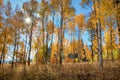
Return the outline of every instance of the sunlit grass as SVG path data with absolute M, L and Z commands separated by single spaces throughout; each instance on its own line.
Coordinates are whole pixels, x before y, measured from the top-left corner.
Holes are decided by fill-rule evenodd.
M 91 63 L 86 62 L 82 63 L 72 63 L 60 65 L 56 64 L 48 65 L 38 65 L 38 69 L 37 66 L 34 64 L 33 63 L 30 67 L 26 65 L 27 66 L 25 66 L 21 64 L 17 65 L 18 66 L 13 69 L 11 69 L 9 65 L 8 67 L 9 63 L 8 65 L 6 63 L 6 67 L 3 68 L 5 69 L 0 69 L 0 80 L 119 80 L 120 78 L 120 62 L 118 61 L 117 61 L 113 63 L 111 62 L 104 62 L 104 66 L 103 69 L 99 68 L 99 66 L 97 62 Z

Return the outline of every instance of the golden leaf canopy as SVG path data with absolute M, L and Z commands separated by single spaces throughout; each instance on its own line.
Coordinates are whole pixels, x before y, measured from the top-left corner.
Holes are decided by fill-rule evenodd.
M 76 24 L 79 28 L 80 29 L 84 27 L 85 25 L 85 16 L 82 14 L 76 16 L 75 15 L 74 20 Z

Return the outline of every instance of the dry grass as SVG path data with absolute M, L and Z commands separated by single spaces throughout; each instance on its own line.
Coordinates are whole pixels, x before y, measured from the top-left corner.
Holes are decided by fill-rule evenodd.
M 39 65 L 37 69 L 36 65 L 31 65 L 29 68 L 28 66 L 24 67 L 23 65 L 18 65 L 16 68 L 12 69 L 11 70 L 10 66 L 5 67 L 4 69 L 0 69 L 0 80 L 120 80 L 120 62 L 113 62 L 115 63 L 109 62 L 104 62 L 104 66 L 103 69 L 99 68 L 98 63 L 94 62 L 96 63 L 78 63 L 64 64 L 60 66 L 61 65 Z

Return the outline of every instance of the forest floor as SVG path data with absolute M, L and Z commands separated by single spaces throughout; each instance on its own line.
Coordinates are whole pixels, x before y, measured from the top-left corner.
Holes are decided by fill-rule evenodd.
M 110 62 L 109 60 L 108 62 L 104 62 L 104 65 L 102 69 L 99 66 L 97 62 L 92 62 L 94 63 L 90 62 L 76 63 L 68 63 L 61 65 L 40 65 L 36 66 L 35 64 L 31 64 L 31 66 L 30 67 L 26 65 L 26 66 L 21 65 L 23 64 L 19 64 L 13 69 L 11 69 L 10 64 L 6 64 L 5 63 L 4 68 L 0 68 L 0 80 L 120 80 L 120 61 Z

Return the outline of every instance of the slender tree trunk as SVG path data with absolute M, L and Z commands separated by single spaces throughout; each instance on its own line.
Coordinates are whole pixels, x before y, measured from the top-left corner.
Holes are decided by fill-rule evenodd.
M 0 67 L 4 68 L 3 67 L 3 54 L 1 54 L 0 57 Z
M 14 63 L 14 57 L 16 53 L 16 50 L 17 38 L 16 28 L 15 27 L 15 32 L 14 45 L 14 50 L 12 58 L 12 63 L 11 66 L 13 70 L 14 65 L 13 67 Z
M 108 48 L 107 50 L 107 62 L 108 60 Z
M 82 31 L 78 30 L 78 49 L 79 59 L 79 63 L 82 59 L 82 55 L 80 54 L 83 53 L 79 50 L 81 50 L 81 46 L 80 42 L 81 38 L 81 32 Z
M 102 32 L 101 25 L 100 18 L 96 19 L 99 21 L 96 23 L 97 27 L 97 30 L 98 34 L 97 32 L 98 38 L 98 49 L 99 61 L 99 65 L 102 69 L 103 65 L 103 61 L 102 50 L 102 34 L 101 30 Z M 98 15 L 100 15 L 100 0 L 98 0 L 94 0 L 93 3 L 94 5 L 96 2 L 97 1 L 98 3 L 98 7 L 97 5 L 99 12 L 98 10 Z M 96 15 L 96 7 L 93 9 L 95 9 L 94 13 L 95 11 L 95 17 Z
M 100 38 L 101 33 L 100 30 L 101 32 L 100 28 L 101 30 L 100 25 L 100 19 L 99 18 L 97 19 L 98 21 L 96 24 L 96 32 L 98 45 L 98 52 L 97 61 L 99 62 L 103 62 L 98 60 L 100 60 L 100 53 L 101 55 L 100 48 L 101 50 L 100 44 L 101 40 L 100 42 L 101 38 L 100 40 L 101 36 Z M 95 5 L 94 7 L 94 14 L 96 18 L 96 8 L 98 7 L 98 9 L 100 5 L 99 5 L 96 7 Z M 96 2 L 98 1 L 99 3 L 99 0 L 93 0 L 93 4 L 94 6 Z M 100 12 L 99 13 L 100 15 Z M 101 65 L 102 65 L 102 64 L 101 63 Z
M 46 62 L 46 55 L 44 47 L 45 49 L 44 37 L 45 39 L 44 35 L 45 31 L 44 24 L 44 16 L 43 14 L 42 20 L 42 24 L 43 36 L 42 43 L 43 41 L 43 52 L 45 55 L 44 54 L 45 60 L 44 62 Z
M 98 42 L 99 46 L 98 44 L 99 52 L 98 50 L 99 56 L 99 66 L 102 67 L 103 67 L 103 62 L 102 49 L 102 36 L 101 27 L 100 18 L 98 18 Z
M 72 41 L 73 43 L 73 38 L 72 29 L 71 32 L 71 45 L 72 49 L 71 50 L 71 54 L 73 54 L 73 46 Z M 74 62 L 73 61 L 73 63 L 74 63 Z
M 80 57 L 80 41 L 79 30 L 78 32 L 78 61 L 79 63 L 81 58 Z
M 39 51 L 40 41 L 40 26 L 38 29 L 38 37 L 37 44 L 37 48 L 36 59 L 36 63 L 38 69 L 38 58 L 39 54 L 38 56 Z
M 37 44 L 37 52 L 36 52 L 36 66 L 38 66 L 38 52 L 39 52 L 39 45 L 38 44 L 39 44 L 39 39 L 38 39 L 38 41 L 37 40 L 38 44 Z M 38 37 L 38 38 L 40 38 Z
M 27 64 L 26 63 L 26 48 L 25 46 L 24 52 L 23 56 L 24 54 L 23 59 L 23 65 Z
M 87 61 L 87 59 L 86 54 L 87 56 L 86 51 L 84 47 L 83 51 L 84 49 L 85 61 Z
M 61 4 L 60 2 L 61 6 L 61 14 L 60 27 L 60 51 L 59 56 L 60 58 L 59 63 L 62 64 L 62 60 L 63 48 L 63 34 L 64 36 L 63 31 L 63 7 L 62 2 L 64 1 L 61 0 Z
M 49 37 L 48 32 L 48 28 L 47 26 L 47 30 L 46 39 L 46 63 L 47 65 L 48 57 L 48 35 Z
M 93 47 L 93 42 L 91 46 L 92 58 L 92 62 L 94 62 L 94 55 L 92 45 Z
M 117 21 L 118 26 L 118 30 L 119 40 L 118 46 L 119 52 L 118 50 L 119 54 L 120 57 L 120 20 Z
M 0 67 L 2 63 L 2 54 L 0 54 Z
M 58 57 L 60 54 L 59 55 L 60 51 L 60 48 L 59 50 L 60 46 L 60 41 L 59 43 L 60 35 L 60 31 L 58 29 L 58 35 L 57 48 L 57 52 L 56 56 L 57 54 L 56 59 L 56 64 L 60 63 L 59 62 Z
M 5 54 L 3 54 L 3 58 L 2 69 L 5 62 Z
M 74 56 L 73 60 L 74 58 L 73 63 L 75 63 L 75 54 L 74 49 L 75 51 L 74 46 L 74 42 L 75 44 L 74 39 L 73 30 L 72 32 L 72 43 L 73 41 L 72 49 L 72 53 Z
M 91 30 L 91 44 L 92 42 L 91 46 L 91 50 L 92 56 L 91 54 L 92 58 L 92 63 L 94 61 L 94 57 L 93 50 L 93 37 L 92 33 L 93 35 L 93 30 Z
M 32 41 L 32 37 L 33 31 L 32 33 L 33 30 L 34 20 L 32 16 L 32 23 L 31 27 L 30 32 L 29 44 L 29 48 L 28 59 L 28 66 L 30 66 L 30 62 L 31 50 Z
M 114 56 L 112 46 L 113 45 L 112 42 L 113 41 L 112 36 L 113 35 L 112 30 L 112 26 L 110 26 L 110 38 L 111 50 L 112 62 L 114 62 Z
M 25 44 L 24 55 L 24 67 L 26 65 L 26 61 L 27 53 L 26 54 L 27 50 L 27 43 L 28 45 L 27 40 L 27 33 L 26 36 Z
M 3 69 L 3 65 L 5 60 L 5 53 L 6 41 L 6 27 L 5 29 L 4 40 L 3 44 L 1 57 L 2 67 Z
M 17 63 L 18 51 L 18 46 L 19 48 L 18 44 L 19 40 L 18 41 L 19 34 L 19 30 L 17 28 L 17 42 L 16 47 L 17 45 L 16 54 L 16 67 L 17 65 L 18 61 Z
M 76 63 L 76 54 L 75 43 L 75 38 L 73 33 L 73 46 L 74 58 L 74 63 Z
M 97 49 L 98 55 L 97 60 L 99 63 L 99 42 L 98 31 L 98 24 L 96 22 L 96 28 L 97 26 L 96 30 L 97 40 L 97 45 L 98 45 Z
M 50 60 L 51 60 L 51 55 L 53 42 L 53 38 L 54 28 L 54 12 L 53 14 L 53 21 L 52 32 L 52 38 L 50 46 Z M 50 62 L 51 62 L 51 61 L 50 61 Z
M 18 55 L 18 43 L 17 41 L 16 50 L 16 62 L 15 66 L 17 67 L 17 63 L 18 63 L 17 59 Z M 20 55 L 20 57 L 21 57 L 21 56 Z M 21 62 L 21 61 L 20 60 L 20 62 Z

